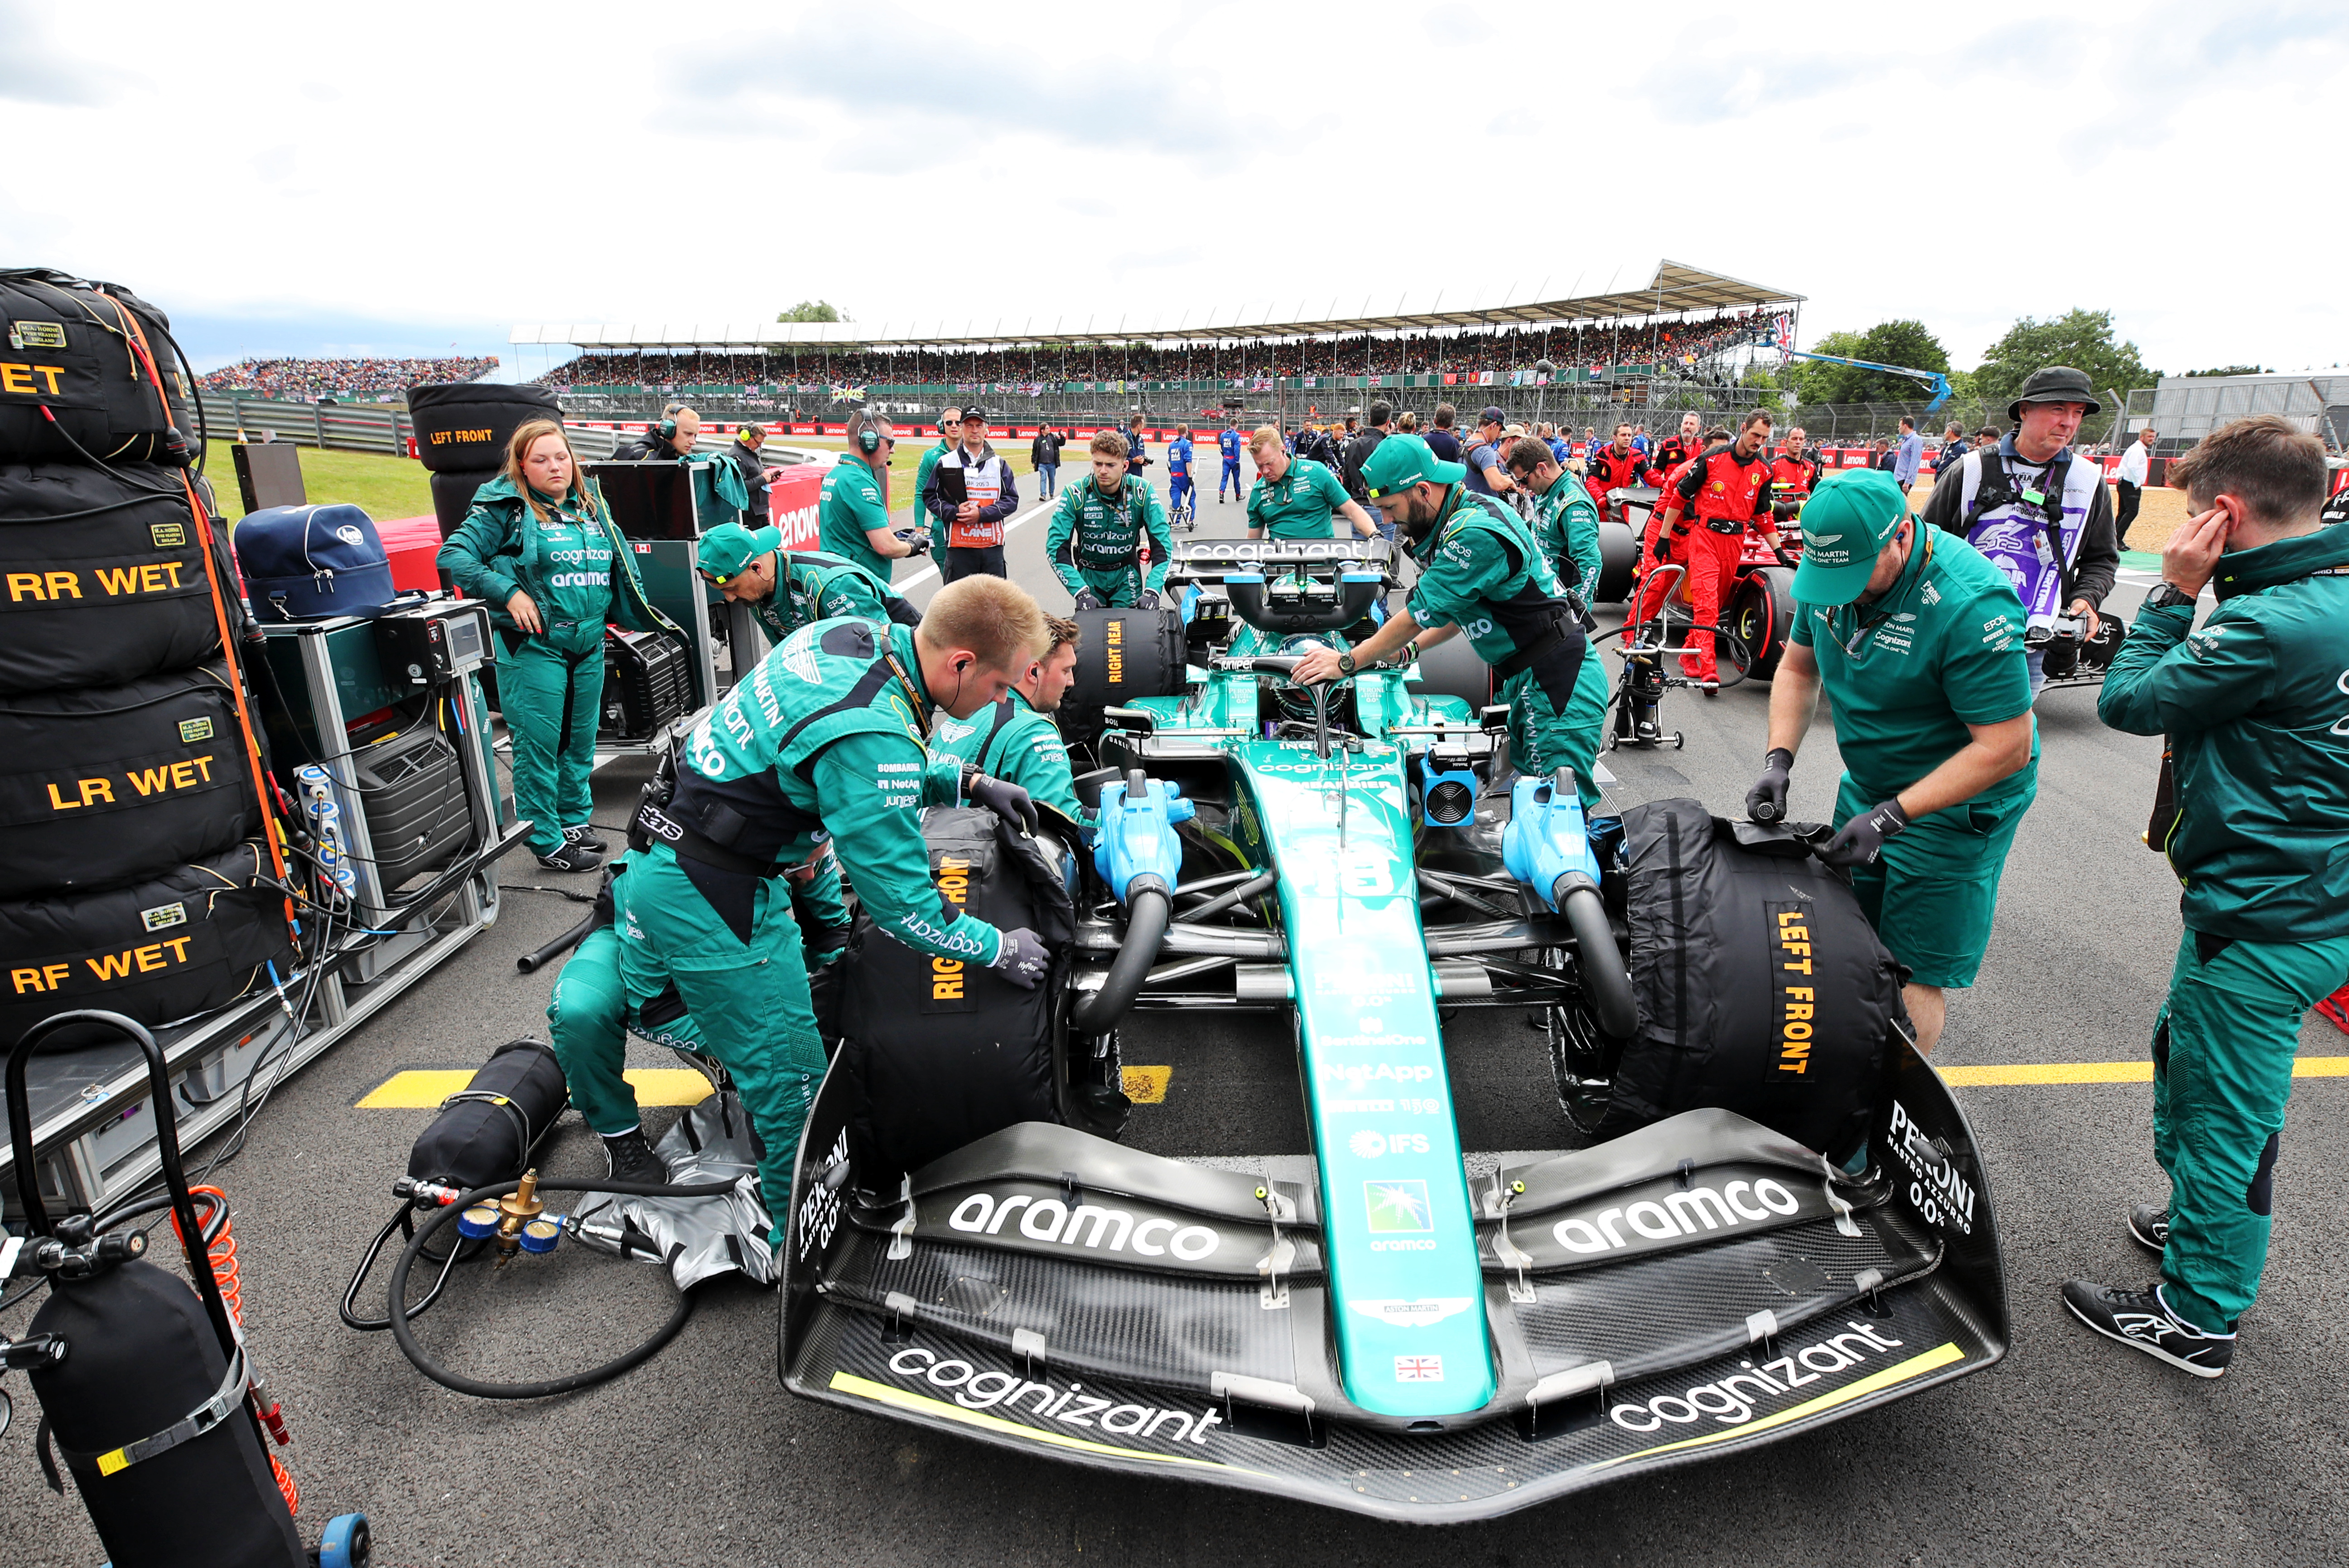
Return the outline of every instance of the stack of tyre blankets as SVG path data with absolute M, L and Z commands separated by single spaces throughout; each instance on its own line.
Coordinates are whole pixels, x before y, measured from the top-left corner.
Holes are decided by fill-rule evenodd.
M 292 952 L 282 857 L 239 659 L 248 626 L 225 532 L 193 462 L 201 450 L 191 375 L 161 313 L 122 288 L 40 269 L 0 271 L 0 1052 L 39 1019 L 75 1008 L 104 1008 L 157 1026 L 215 1010 L 288 972 Z

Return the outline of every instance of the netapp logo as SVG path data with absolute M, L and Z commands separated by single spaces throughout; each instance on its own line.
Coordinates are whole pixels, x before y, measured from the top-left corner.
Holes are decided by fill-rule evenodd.
M 1203 1224 L 1179 1225 L 1174 1220 L 1154 1216 L 1138 1221 L 1127 1211 L 1079 1202 L 1073 1209 L 1059 1199 L 1014 1195 L 999 1199 L 983 1191 L 964 1198 L 947 1219 L 953 1230 L 974 1234 L 999 1235 L 1015 1212 L 1019 1214 L 1018 1232 L 1030 1240 L 1071 1248 L 1100 1249 L 1106 1237 L 1111 1252 L 1127 1251 L 1148 1257 L 1174 1256 L 1186 1262 L 1201 1262 L 1216 1254 L 1221 1243 L 1217 1231 Z
M 1618 1228 L 1619 1220 L 1642 1237 L 1658 1241 L 1674 1240 L 1696 1232 L 1699 1223 L 1707 1231 L 1798 1214 L 1801 1201 L 1780 1182 L 1765 1177 L 1757 1181 L 1736 1180 L 1717 1190 L 1702 1185 L 1668 1193 L 1661 1203 L 1650 1200 L 1601 1210 L 1588 1219 L 1567 1218 L 1553 1225 L 1552 1235 L 1568 1251 L 1586 1255 L 1603 1253 L 1632 1245 Z

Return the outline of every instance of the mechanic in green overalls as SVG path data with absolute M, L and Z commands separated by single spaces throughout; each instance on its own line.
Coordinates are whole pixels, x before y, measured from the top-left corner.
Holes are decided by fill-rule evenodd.
M 821 551 L 783 551 L 780 529 L 771 525 L 754 529 L 729 523 L 704 534 L 697 544 L 697 568 L 705 580 L 721 590 L 727 601 L 746 605 L 775 643 L 801 626 L 818 620 L 851 616 L 912 626 L 918 624 L 921 612 L 885 581 L 854 562 Z
M 2237 1320 L 2252 1306 L 2268 1257 L 2275 1167 L 2303 1021 L 2312 1006 L 2349 981 L 2349 527 L 2322 522 L 2330 478 L 2323 442 L 2271 413 L 2223 424 L 2168 471 L 2195 513 L 2163 550 L 2161 576 L 2113 660 L 2097 701 L 2105 723 L 2131 734 L 2168 736 L 2177 816 L 2158 842 L 2182 884 L 2183 932 L 2154 1040 L 2153 1148 L 2172 1186 L 2167 1205 L 2138 1205 L 2127 1219 L 2131 1236 L 2161 1257 L 2159 1283 L 2141 1290 L 2075 1280 L 2062 1287 L 2066 1306 L 2096 1331 L 2201 1377 L 2220 1376 L 2234 1358 Z M 2207 584 L 2218 602 L 2198 631 L 2197 599 Z M 2282 1332 L 2309 1334 L 2313 1320 L 2292 1314 Z M 2288 1337 L 2276 1359 L 2296 1363 Z
M 479 488 L 470 513 L 442 545 L 437 561 L 465 596 L 487 601 L 501 644 L 498 660 L 500 706 L 511 736 L 512 787 L 517 815 L 532 824 L 529 845 L 542 867 L 567 873 L 595 869 L 607 845 L 593 832 L 591 773 L 602 705 L 605 628 L 609 621 L 637 630 L 678 629 L 649 605 L 629 556 L 592 482 L 585 480 L 560 424 L 534 419 L 514 431 L 502 472 Z
M 1103 430 L 1092 438 L 1090 479 L 1063 488 L 1048 527 L 1047 552 L 1054 570 L 1081 609 L 1117 607 L 1157 607 L 1173 551 L 1171 533 L 1164 504 L 1144 478 L 1128 472 L 1128 444 L 1120 432 Z M 1139 558 L 1146 536 L 1151 556 L 1146 575 Z
M 1573 607 L 1521 517 L 1498 503 L 1467 490 L 1464 464 L 1440 462 L 1419 436 L 1391 435 L 1371 451 L 1360 469 L 1366 492 L 1409 545 L 1421 570 L 1401 612 L 1347 653 L 1324 646 L 1308 650 L 1294 674 L 1299 682 L 1328 681 L 1385 662 L 1407 666 L 1424 649 L 1464 631 L 1475 651 L 1504 679 L 1513 750 L 1520 769 L 1536 775 L 1570 766 L 1586 812 L 1597 805 L 1600 794 L 1592 776 L 1605 718 L 1604 680 L 1595 706 L 1582 700 L 1583 667 L 1588 664 L 1587 639 Z
M 895 433 L 886 420 L 861 409 L 852 415 L 843 430 L 848 442 L 846 457 L 825 472 L 819 498 L 819 544 L 822 550 L 864 568 L 883 583 L 891 581 L 894 561 L 928 550 L 928 535 L 916 529 L 893 530 L 886 496 L 888 471 L 895 446 Z
M 1826 865 L 1847 867 L 1864 912 L 1890 952 L 1911 971 L 1903 993 L 1920 1055 L 1930 1054 L 1943 1031 L 1946 988 L 1971 985 L 1987 943 L 2004 858 L 2035 792 L 2037 749 L 2021 603 L 2004 573 L 1960 538 L 1920 524 L 1889 471 L 1836 472 L 1819 484 L 1799 516 L 1805 552 L 1790 589 L 1795 605 L 1787 647 L 1772 686 L 1766 768 L 1746 800 L 1757 820 L 1783 820 L 1791 768 L 1825 688 L 1845 769 L 1833 814 L 1838 830 L 1818 856 Z
M 1027 593 L 1007 580 L 980 575 L 947 586 L 930 603 L 918 629 L 854 618 L 820 621 L 794 631 L 710 711 L 680 748 L 671 799 L 639 810 L 637 824 L 653 843 L 612 886 L 627 1001 L 638 1008 L 674 985 L 712 1053 L 725 1064 L 762 1140 L 761 1179 L 771 1212 L 780 1221 L 802 1123 L 826 1064 L 812 1008 L 801 934 L 776 881 L 829 845 L 877 927 L 901 942 L 937 956 L 985 963 L 1022 987 L 1040 983 L 1050 961 L 1034 931 L 1000 931 L 940 896 L 933 885 L 919 809 L 965 797 L 1032 830 L 1036 815 L 1026 790 L 926 753 L 931 707 L 968 719 L 1026 676 L 1047 643 L 1042 614 Z
M 933 756 L 952 757 L 975 766 L 981 773 L 1022 786 L 1034 801 L 1050 806 L 1081 826 L 1092 820 L 1076 796 L 1066 744 L 1052 717 L 1073 680 L 1080 630 L 1077 622 L 1048 614 L 1045 620 L 1050 639 L 1048 650 L 1028 675 L 997 703 L 966 720 L 940 717 L 933 722 L 930 747 Z
M 1267 425 L 1254 431 L 1248 448 L 1258 471 L 1246 504 L 1249 538 L 1328 539 L 1336 535 L 1332 518 L 1343 516 L 1358 536 L 1375 537 L 1378 527 L 1361 505 L 1349 496 L 1341 481 L 1328 466 L 1312 459 L 1291 456 L 1278 428 Z
M 1533 498 L 1537 513 L 1531 525 L 1537 545 L 1565 589 L 1587 633 L 1594 627 L 1588 611 L 1602 566 L 1599 535 L 1600 519 L 1595 499 L 1580 479 L 1567 472 L 1546 441 L 1531 436 L 1515 439 L 1504 452 L 1505 466 L 1519 490 Z M 1573 697 L 1560 716 L 1570 733 L 1603 735 L 1609 709 L 1609 681 L 1600 659 L 1586 656 L 1576 682 Z

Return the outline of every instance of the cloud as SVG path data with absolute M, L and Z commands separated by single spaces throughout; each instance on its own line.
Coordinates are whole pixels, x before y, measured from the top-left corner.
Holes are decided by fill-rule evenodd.
M 0 100 L 59 107 L 93 107 L 104 101 L 115 79 L 110 70 L 74 58 L 47 36 L 47 9 L 21 0 L 0 0 Z

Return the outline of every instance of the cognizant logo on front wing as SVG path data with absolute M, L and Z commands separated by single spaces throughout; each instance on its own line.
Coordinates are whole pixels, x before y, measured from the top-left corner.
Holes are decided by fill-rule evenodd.
M 1081 1380 L 1058 1386 L 1049 1379 L 1029 1379 L 1009 1372 L 978 1368 L 963 1358 L 941 1358 L 926 1347 L 912 1345 L 895 1353 L 885 1365 L 907 1384 L 925 1386 L 950 1395 L 955 1405 L 972 1411 L 998 1411 L 1123 1438 L 1154 1438 L 1166 1443 L 1204 1444 L 1212 1429 L 1223 1423 L 1221 1413 L 1210 1406 L 1195 1416 L 1180 1410 L 1124 1403 L 1084 1393 Z

